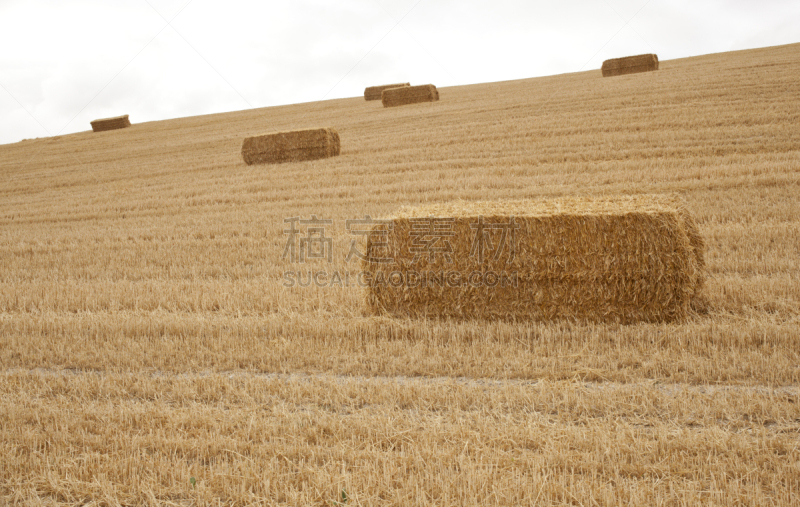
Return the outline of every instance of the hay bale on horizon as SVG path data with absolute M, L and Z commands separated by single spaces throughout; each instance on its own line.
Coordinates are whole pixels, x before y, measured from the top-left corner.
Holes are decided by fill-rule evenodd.
M 312 160 L 336 156 L 340 155 L 340 140 L 338 132 L 332 127 L 278 132 L 245 138 L 243 142 L 241 151 L 243 159 L 248 165 Z
M 439 101 L 439 93 L 437 89 L 434 85 L 429 84 L 423 85 L 393 88 L 383 90 L 381 99 L 384 107 L 391 107 L 417 103 Z
M 130 127 L 131 125 L 128 114 L 121 116 L 95 120 L 90 122 L 93 131 L 96 132 L 120 129 Z
M 366 101 L 377 100 L 381 100 L 382 96 L 382 92 L 387 89 L 393 88 L 404 87 L 409 87 L 411 83 L 397 83 L 399 84 L 394 84 L 375 86 L 365 88 L 364 95 Z
M 367 285 L 366 304 L 369 312 L 397 317 L 518 320 L 542 320 L 563 319 L 596 322 L 661 322 L 685 319 L 691 312 L 690 305 L 703 286 L 705 247 L 693 219 L 680 202 L 670 196 L 646 195 L 611 198 L 566 198 L 538 201 L 464 202 L 404 208 L 388 219 L 391 226 L 375 226 L 367 239 L 367 252 L 376 251 L 383 262 L 363 262 Z
M 601 68 L 603 77 L 607 77 L 658 70 L 659 66 L 658 58 L 656 54 L 645 54 L 633 56 L 613 59 L 604 61 Z

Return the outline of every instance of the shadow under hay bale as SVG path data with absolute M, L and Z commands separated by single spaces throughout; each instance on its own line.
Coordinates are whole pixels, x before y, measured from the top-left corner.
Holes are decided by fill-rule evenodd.
M 332 127 L 282 132 L 278 132 L 257 136 L 245 138 L 242 145 L 242 157 L 247 164 L 262 164 L 312 160 L 336 156 L 340 155 L 340 140 L 338 132 Z
M 427 85 L 422 85 L 385 89 L 382 93 L 382 102 L 384 107 L 389 107 L 405 105 L 417 103 L 439 101 L 439 93 L 435 85 Z
M 96 132 L 120 129 L 130 127 L 131 125 L 128 115 L 123 115 L 121 116 L 95 120 L 90 122 L 93 131 Z
M 643 72 L 654 71 L 659 69 L 659 63 L 657 55 L 653 54 L 645 54 L 641 55 L 612 59 L 604 61 L 601 68 L 603 77 L 608 77 Z
M 397 84 L 393 84 L 377 86 L 369 87 L 365 88 L 364 95 L 366 101 L 381 100 L 382 96 L 382 92 L 387 89 L 393 88 L 404 87 L 409 87 L 411 83 L 399 83 Z
M 558 319 L 622 323 L 675 321 L 691 315 L 690 305 L 704 283 L 704 245 L 693 219 L 679 201 L 669 196 L 644 195 L 613 198 L 566 198 L 539 201 L 459 202 L 402 209 L 381 225 L 374 225 L 365 245 L 370 258 L 362 263 L 367 286 L 366 305 L 371 314 L 388 314 L 396 317 L 517 320 L 547 320 Z

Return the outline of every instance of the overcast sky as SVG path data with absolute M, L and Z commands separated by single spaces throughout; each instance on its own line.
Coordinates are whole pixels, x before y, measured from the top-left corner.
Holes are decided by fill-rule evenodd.
M 88 130 L 90 120 L 129 113 L 133 123 L 146 121 L 361 95 L 365 86 L 396 82 L 445 86 L 525 78 L 599 68 L 606 58 L 654 52 L 663 60 L 710 53 L 800 42 L 800 0 L 546 0 L 289 0 L 283 1 L 207 0 L 0 0 L 0 143 Z

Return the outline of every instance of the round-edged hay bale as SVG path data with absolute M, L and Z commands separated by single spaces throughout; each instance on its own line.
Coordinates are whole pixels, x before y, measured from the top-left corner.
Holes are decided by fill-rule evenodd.
M 255 164 L 280 163 L 312 160 L 338 156 L 340 152 L 340 140 L 338 132 L 332 127 L 281 132 L 277 132 L 245 138 L 243 142 L 241 151 L 243 159 L 248 165 Z
M 131 126 L 128 114 L 121 116 L 95 120 L 90 122 L 93 131 L 98 132 L 126 128 Z
M 604 61 L 601 68 L 603 77 L 608 77 L 643 72 L 654 71 L 659 69 L 659 61 L 656 54 L 644 54 L 634 56 L 612 59 Z
M 366 101 L 381 100 L 382 96 L 382 92 L 387 89 L 393 88 L 404 87 L 409 87 L 411 83 L 397 83 L 399 84 L 394 84 L 375 86 L 365 88 L 364 95 Z
M 433 102 L 439 100 L 439 93 L 437 89 L 434 85 L 423 85 L 385 89 L 382 93 L 382 102 L 384 107 L 391 107 L 426 102 Z
M 363 261 L 368 311 L 397 317 L 508 320 L 544 320 L 563 319 L 596 322 L 634 323 L 682 320 L 691 314 L 690 304 L 703 286 L 705 245 L 692 218 L 678 198 L 656 194 L 607 198 L 569 198 L 496 202 L 458 202 L 403 208 L 387 219 L 390 225 L 375 226 L 367 238 L 367 252 L 375 252 L 382 262 Z

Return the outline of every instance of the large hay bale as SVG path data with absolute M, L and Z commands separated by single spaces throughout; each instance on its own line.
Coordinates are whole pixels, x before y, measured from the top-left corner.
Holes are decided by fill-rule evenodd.
M 382 91 L 382 102 L 384 107 L 390 107 L 425 102 L 439 101 L 439 93 L 437 89 L 434 85 L 429 84 L 427 85 L 412 86 L 386 89 Z
M 93 131 L 96 132 L 120 129 L 130 127 L 131 125 L 128 115 L 123 115 L 121 116 L 95 120 L 90 122 Z
M 366 304 L 371 312 L 402 317 L 426 317 L 537 320 L 563 319 L 620 323 L 673 321 L 690 315 L 690 303 L 701 288 L 704 276 L 704 243 L 691 216 L 677 199 L 667 196 L 643 195 L 612 198 L 569 198 L 499 202 L 458 202 L 403 209 L 388 219 L 390 225 L 375 225 L 367 239 L 367 252 L 376 252 L 383 262 L 363 261 L 364 279 L 367 286 Z
M 286 162 L 311 160 L 331 157 L 340 155 L 340 140 L 338 132 L 333 127 L 271 133 L 263 135 L 245 138 L 242 145 L 242 157 L 247 164 L 281 163 Z
M 396 84 L 391 84 L 387 85 L 375 86 L 365 88 L 364 95 L 366 101 L 377 100 L 381 100 L 382 96 L 382 92 L 387 89 L 393 88 L 404 87 L 409 87 L 411 83 L 400 83 Z
M 601 68 L 603 77 L 607 77 L 628 74 L 658 70 L 659 66 L 658 58 L 656 54 L 645 54 L 621 58 L 611 59 L 604 61 Z

